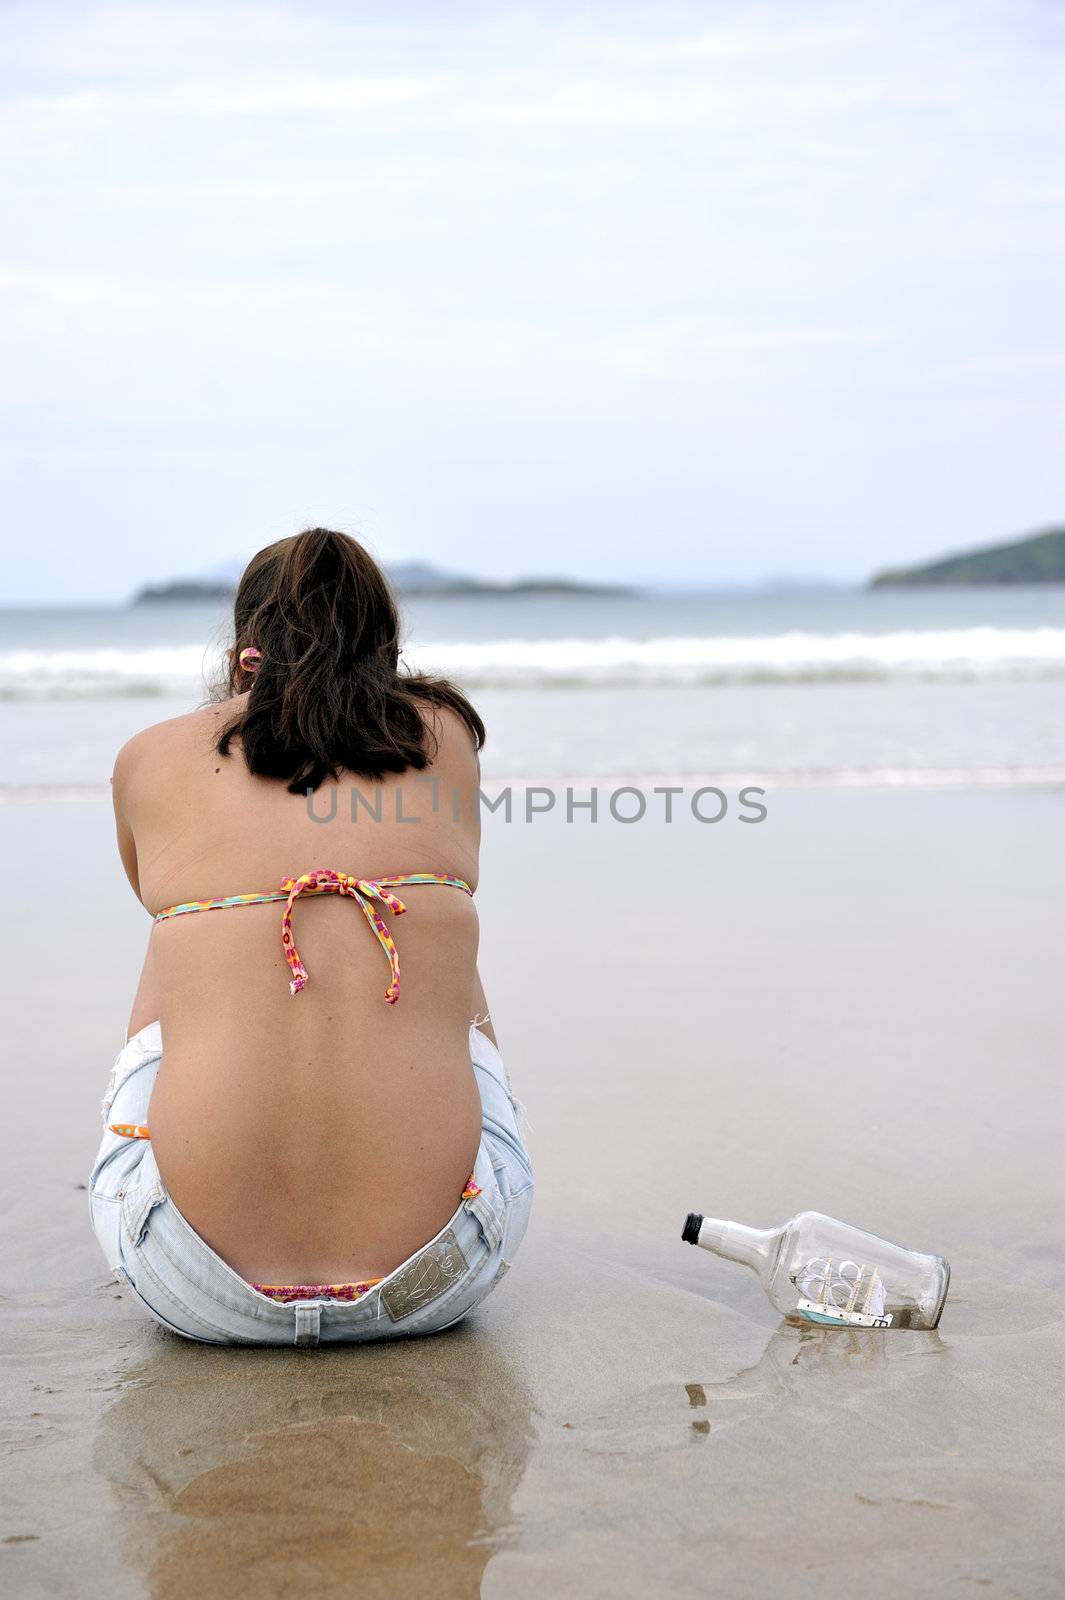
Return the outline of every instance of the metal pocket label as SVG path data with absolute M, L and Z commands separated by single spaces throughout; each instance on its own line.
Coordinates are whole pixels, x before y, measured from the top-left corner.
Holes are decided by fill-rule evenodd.
M 452 1229 L 448 1229 L 396 1275 L 381 1291 L 380 1297 L 393 1321 L 398 1321 L 429 1305 L 461 1278 L 468 1265 Z

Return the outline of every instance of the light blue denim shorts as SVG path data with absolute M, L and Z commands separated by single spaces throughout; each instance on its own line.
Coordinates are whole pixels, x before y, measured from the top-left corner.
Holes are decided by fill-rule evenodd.
M 145 1310 L 166 1328 L 189 1339 L 217 1344 L 296 1344 L 369 1341 L 433 1333 L 457 1323 L 485 1298 L 507 1272 L 527 1228 L 533 1195 L 533 1175 L 521 1132 L 522 1119 L 499 1051 L 477 1027 L 470 1025 L 470 1053 L 482 1104 L 482 1134 L 473 1175 L 481 1192 L 463 1200 L 444 1229 L 355 1303 L 324 1298 L 281 1304 L 255 1290 L 209 1247 L 184 1218 L 166 1192 L 149 1141 L 110 1132 L 109 1124 L 144 1125 L 162 1053 L 161 1026 L 154 1022 L 130 1038 L 116 1059 L 103 1106 L 104 1136 L 89 1184 L 91 1221 L 109 1266 Z

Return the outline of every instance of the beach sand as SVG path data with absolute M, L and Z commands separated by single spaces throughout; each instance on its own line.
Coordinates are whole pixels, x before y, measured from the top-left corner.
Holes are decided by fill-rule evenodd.
M 3 1457 L 0 1586 L 14 1600 L 331 1596 L 542 1597 L 916 1595 L 1060 1596 L 1065 1578 L 1062 1451 L 1065 1263 L 1061 1180 L 1065 814 L 1060 793 L 1032 789 L 901 793 L 771 792 L 764 824 L 525 822 L 485 821 L 482 968 L 504 1053 L 529 1115 L 538 1191 L 531 1232 L 506 1283 L 466 1325 L 432 1340 L 344 1350 L 219 1350 L 182 1343 L 143 1319 L 108 1276 L 88 1227 L 85 1181 L 98 1136 L 98 1102 L 121 1037 L 148 927 L 119 874 L 106 804 L 22 804 L 0 811 L 6 869 L 6 1139 L 2 1178 Z M 753 1276 L 679 1241 L 690 1208 L 765 1227 L 807 1207 L 826 1211 L 952 1261 L 954 1285 L 938 1332 L 797 1330 L 780 1322 Z

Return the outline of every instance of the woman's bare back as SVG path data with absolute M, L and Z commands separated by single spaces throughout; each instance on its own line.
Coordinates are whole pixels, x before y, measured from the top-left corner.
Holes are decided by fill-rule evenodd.
M 382 910 L 401 957 L 402 983 L 398 1004 L 385 1004 L 389 962 L 355 901 L 333 895 L 301 896 L 294 905 L 292 930 L 310 982 L 293 997 L 281 940 L 282 901 L 207 912 L 155 923 L 130 1031 L 159 1017 L 165 1054 L 148 1116 L 153 1148 L 165 1185 L 188 1222 L 242 1277 L 259 1282 L 339 1282 L 384 1275 L 422 1245 L 452 1216 L 478 1149 L 482 1113 L 469 1057 L 469 1024 L 481 1002 L 477 971 L 477 917 L 472 898 L 451 886 L 421 885 L 395 890 L 408 910 L 401 916 Z M 227 758 L 214 750 L 219 731 L 241 702 L 234 700 L 149 728 L 121 751 L 114 780 L 120 847 L 136 891 L 151 914 L 175 903 L 277 889 L 283 878 L 326 867 L 367 879 L 429 871 L 476 883 L 479 834 L 477 759 L 469 733 L 447 709 L 433 714 L 439 745 L 432 768 L 375 782 L 346 776 L 318 788 L 311 806 L 276 780 L 251 775 L 237 745 Z

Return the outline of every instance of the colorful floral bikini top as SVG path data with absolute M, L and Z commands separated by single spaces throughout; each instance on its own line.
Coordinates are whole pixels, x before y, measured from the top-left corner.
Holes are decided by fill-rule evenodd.
M 286 960 L 292 973 L 290 988 L 294 996 L 306 986 L 309 976 L 292 939 L 292 913 L 295 900 L 302 894 L 336 894 L 354 898 L 390 962 L 391 981 L 385 992 L 386 1003 L 393 1004 L 399 999 L 400 971 L 398 952 L 390 931 L 374 903 L 378 901 L 394 915 L 402 915 L 407 907 L 391 891 L 395 886 L 433 884 L 454 887 L 472 897 L 473 891 L 464 880 L 446 875 L 420 873 L 374 879 L 362 879 L 329 869 L 318 869 L 294 878 L 284 878 L 278 891 L 238 895 L 212 900 L 186 902 L 165 908 L 156 915 L 155 922 L 197 912 L 272 902 L 286 902 L 281 921 L 282 944 Z

